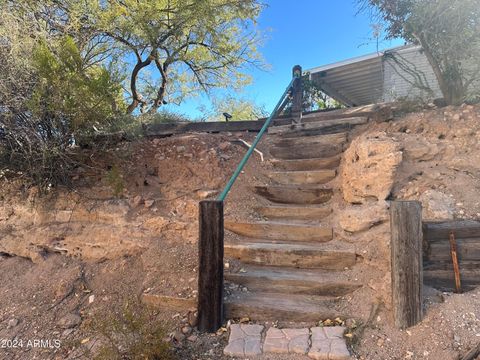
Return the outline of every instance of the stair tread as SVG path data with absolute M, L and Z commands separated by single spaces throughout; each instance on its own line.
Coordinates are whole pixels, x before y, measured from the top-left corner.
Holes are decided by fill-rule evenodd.
M 260 206 L 255 208 L 255 211 L 263 217 L 267 219 L 281 219 L 293 221 L 319 221 L 329 216 L 332 212 L 332 208 L 328 206 L 324 206 L 308 205 L 304 206 L 292 205 L 287 204 L 284 206 Z
M 308 144 L 315 144 L 319 145 L 328 144 L 332 145 L 339 144 L 343 144 L 347 141 L 348 137 L 348 132 L 341 132 L 339 133 L 329 134 L 309 136 L 300 137 L 292 138 L 280 138 L 277 140 L 275 140 L 273 144 L 278 147 L 283 147 L 300 146 Z
M 321 320 L 327 318 L 333 318 L 339 316 L 338 312 L 335 308 L 335 298 L 311 295 L 307 295 L 289 294 L 289 295 L 274 293 L 256 293 L 234 292 L 225 302 L 225 312 L 227 318 L 235 318 L 248 317 L 253 320 L 261 320 L 298 321 L 296 322 Z
M 320 129 L 332 126 L 341 125 L 347 124 L 356 125 L 364 124 L 368 122 L 368 117 L 359 116 L 359 117 L 342 118 L 338 119 L 328 120 L 321 120 L 308 122 L 304 122 L 299 124 L 295 124 L 275 126 L 269 128 L 269 133 L 272 134 L 286 133 L 294 131 Z
M 230 221 L 226 220 L 224 224 L 225 228 L 226 229 L 240 235 L 253 238 L 260 238 L 284 241 L 317 241 L 321 242 L 326 241 L 330 241 L 333 237 L 333 231 L 331 227 L 321 226 L 314 224 L 305 224 L 291 223 L 283 221 L 270 221 L 242 222 Z
M 315 186 L 291 185 L 278 185 L 258 186 L 254 186 L 254 192 L 261 196 L 262 196 L 271 201 L 276 203 L 291 204 L 320 204 L 328 202 L 333 195 L 333 189 Z
M 314 244 L 294 243 L 281 243 L 263 242 L 258 239 L 252 239 L 251 241 L 233 242 L 225 242 L 225 248 L 254 249 L 262 249 L 274 251 L 297 252 L 321 252 L 325 253 L 334 251 L 349 254 L 355 254 L 354 247 L 348 244 L 337 242 L 331 242 L 319 245 Z
M 270 148 L 270 153 L 274 158 L 288 160 L 318 158 L 332 157 L 339 154 L 343 152 L 343 144 L 329 144 L 307 143 L 309 144 L 298 145 L 286 147 L 282 146 L 275 146 Z
M 234 273 L 232 272 L 226 272 L 225 275 L 227 278 L 252 277 L 265 278 L 272 282 L 277 281 L 292 281 L 304 283 L 316 283 L 318 284 L 347 282 L 354 283 L 354 281 L 350 280 L 348 275 L 343 272 L 333 272 L 320 269 L 299 269 L 283 268 L 264 266 L 247 265 L 242 267 L 245 272 Z
M 271 161 L 274 167 L 278 167 L 285 170 L 294 171 L 322 170 L 323 169 L 332 169 L 337 168 L 339 164 L 341 159 L 340 155 L 330 157 L 326 158 L 322 158 L 300 159 L 288 160 L 274 159 Z
M 330 169 L 321 169 L 319 170 L 313 170 L 291 171 L 274 171 L 269 173 L 268 176 L 271 180 L 279 184 L 287 185 L 318 184 L 324 184 L 332 180 L 336 177 L 336 170 Z

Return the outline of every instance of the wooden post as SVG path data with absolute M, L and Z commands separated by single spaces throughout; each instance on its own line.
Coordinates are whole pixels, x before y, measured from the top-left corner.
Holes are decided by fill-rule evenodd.
M 215 332 L 222 326 L 223 320 L 223 302 L 224 280 L 224 265 L 223 261 L 224 253 L 224 228 L 223 201 L 202 201 L 199 205 L 199 258 L 198 291 L 198 329 L 203 332 Z
M 422 230 L 421 203 L 416 201 L 393 201 L 390 206 L 391 238 L 391 266 L 393 309 L 394 313 L 395 325 L 399 328 L 403 329 L 414 325 L 422 320 L 422 291 L 423 285 L 422 242 L 423 235 Z
M 292 87 L 292 114 L 293 123 L 301 123 L 302 118 L 303 106 L 303 90 L 302 71 L 302 67 L 299 65 L 295 65 L 292 70 L 292 76 L 299 76 L 295 80 Z

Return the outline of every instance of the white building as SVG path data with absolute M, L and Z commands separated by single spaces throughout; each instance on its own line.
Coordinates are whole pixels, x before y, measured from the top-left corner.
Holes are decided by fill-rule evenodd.
M 407 45 L 364 56 L 358 57 L 328 65 L 317 67 L 307 71 L 311 75 L 311 80 L 320 85 L 324 92 L 333 98 L 348 106 L 358 106 L 381 102 L 389 102 L 401 99 L 414 98 L 433 99 L 442 97 L 435 75 L 427 59 L 419 46 Z

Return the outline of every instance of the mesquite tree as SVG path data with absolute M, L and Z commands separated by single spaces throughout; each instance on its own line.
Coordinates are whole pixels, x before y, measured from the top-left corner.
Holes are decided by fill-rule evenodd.
M 374 8 L 374 14 L 387 24 L 387 38 L 394 38 L 401 37 L 410 42 L 421 45 L 424 53 L 433 70 L 444 98 L 447 104 L 458 105 L 468 99 L 478 98 L 480 85 L 480 64 L 478 60 L 480 56 L 480 0 L 359 0 L 363 9 Z

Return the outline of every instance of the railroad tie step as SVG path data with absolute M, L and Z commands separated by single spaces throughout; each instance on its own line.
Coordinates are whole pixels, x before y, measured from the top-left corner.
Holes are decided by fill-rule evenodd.
M 316 225 L 282 223 L 278 222 L 257 222 L 245 223 L 229 221 L 225 221 L 225 229 L 246 237 L 260 239 L 265 239 L 277 241 L 322 242 L 326 242 L 332 240 L 333 236 L 333 230 L 329 227 L 323 227 Z
M 253 191 L 259 195 L 275 203 L 290 204 L 322 204 L 327 202 L 333 197 L 333 190 L 317 187 L 287 186 L 254 186 Z
M 323 243 L 321 247 L 313 244 L 296 244 L 274 243 L 268 243 L 257 241 L 252 242 L 232 243 L 226 243 L 224 248 L 225 256 L 239 260 L 247 264 L 308 269 L 341 270 L 353 267 L 356 262 L 356 254 L 353 248 L 345 245 L 339 246 L 327 246 Z
M 284 171 L 272 172 L 267 175 L 273 181 L 278 184 L 285 185 L 299 185 L 320 184 L 324 184 L 334 179 L 336 175 L 336 170 L 330 169 L 325 170 L 305 171 Z
M 356 282 L 351 280 L 348 272 L 336 272 L 320 270 L 312 270 L 270 267 L 266 266 L 259 266 L 245 265 L 240 272 L 225 272 L 225 279 L 232 283 L 246 287 L 249 291 L 294 294 L 325 296 L 344 296 L 358 289 L 362 286 Z

